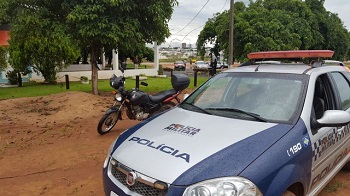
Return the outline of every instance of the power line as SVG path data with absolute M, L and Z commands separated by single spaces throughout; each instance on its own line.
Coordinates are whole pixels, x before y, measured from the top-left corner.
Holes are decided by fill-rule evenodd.
M 180 32 L 186 28 L 198 15 L 203 9 L 209 1 L 209 0 L 203 5 L 203 7 L 201 9 L 196 15 L 185 27 L 175 34 L 172 35 L 183 36 L 184 36 L 182 40 L 181 41 L 182 43 L 185 40 L 188 35 L 200 28 L 204 27 L 205 25 L 205 24 L 198 27 L 190 31 L 190 32 L 185 35 L 176 35 Z M 226 0 L 223 6 L 220 10 L 219 13 L 221 13 L 224 9 L 228 1 L 229 0 Z M 181 40 L 177 40 L 179 41 Z
M 205 26 L 206 25 L 202 25 L 194 29 L 184 36 L 184 37 L 181 42 L 185 41 L 184 40 L 189 34 L 198 29 Z
M 181 42 L 185 41 L 184 40 L 189 34 L 198 29 L 205 26 L 205 25 L 206 24 L 202 25 L 194 29 L 185 35 Z M 229 0 L 226 0 L 223 6 L 219 12 L 220 14 L 222 11 L 225 7 L 228 1 Z M 209 1 L 202 7 L 203 10 L 203 8 Z M 183 30 L 182 28 L 181 32 Z M 178 34 L 180 32 L 179 30 Z M 180 36 L 179 34 L 178 36 Z
M 228 0 L 226 0 L 223 7 L 222 8 L 219 12 L 221 13 L 223 9 L 224 9 Z
M 202 7 L 199 11 L 192 19 L 188 24 L 179 31 L 173 35 L 176 35 L 182 31 L 193 22 L 193 21 L 200 13 L 209 2 L 211 0 L 207 0 L 207 1 Z

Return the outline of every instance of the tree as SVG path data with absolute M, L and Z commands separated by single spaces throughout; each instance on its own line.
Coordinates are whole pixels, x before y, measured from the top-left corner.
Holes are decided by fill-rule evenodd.
M 177 4 L 177 0 L 150 0 L 146 1 L 140 0 L 102 0 L 98 1 L 92 0 L 58 0 L 46 1 L 24 0 L 6 0 L 6 15 L 11 16 L 11 24 L 20 28 L 21 20 L 28 21 L 36 21 L 31 24 L 39 26 L 33 26 L 27 25 L 27 31 L 31 31 L 33 35 L 38 35 L 35 40 L 31 40 L 28 51 L 42 44 L 47 48 L 49 42 L 45 40 L 41 42 L 41 38 L 48 36 L 50 41 L 55 40 L 55 44 L 62 42 L 64 46 L 58 45 L 50 52 L 55 52 L 60 51 L 54 61 L 57 66 L 64 55 L 62 49 L 68 46 L 68 52 L 72 52 L 75 47 L 72 43 L 72 39 L 79 44 L 80 48 L 90 48 L 90 61 L 92 69 L 92 90 L 93 94 L 98 94 L 98 88 L 97 84 L 98 74 L 97 60 L 103 51 L 109 51 L 117 47 L 119 51 L 129 50 L 140 44 L 150 43 L 154 41 L 162 43 L 170 34 L 167 22 L 169 21 L 173 11 L 173 7 Z M 23 55 L 25 61 L 29 60 L 30 55 Z M 24 32 L 16 31 L 11 34 L 12 36 Z M 55 35 L 49 36 L 43 31 L 48 31 Z M 75 56 L 75 52 L 68 54 L 69 58 Z M 25 19 L 23 11 L 29 19 Z M 42 63 L 47 61 L 45 60 L 39 62 Z M 40 57 L 38 53 L 36 57 Z M 49 59 L 48 55 L 45 59 Z
M 346 30 L 338 16 L 326 11 L 323 5 L 324 0 L 308 0 L 304 1 L 298 0 L 256 0 L 254 3 L 252 0 L 247 8 L 242 2 L 236 2 L 234 8 L 235 15 L 234 28 L 234 58 L 240 61 L 246 60 L 247 53 L 266 50 L 291 50 L 322 49 L 330 49 L 335 51 L 334 58 L 342 60 L 349 56 L 349 52 L 350 42 L 349 38 L 350 33 Z M 218 49 L 222 51 L 227 55 L 228 50 L 229 20 L 229 12 L 217 13 L 213 18 L 209 19 L 198 37 L 197 46 L 200 52 L 206 44 L 212 42 L 214 51 Z
M 142 52 L 142 58 L 146 59 L 148 61 L 152 61 L 153 63 L 154 59 L 154 50 L 151 48 L 145 46 Z
M 98 94 L 98 88 L 97 84 L 98 72 L 96 61 L 103 48 L 107 51 L 117 47 L 119 52 L 125 50 L 129 51 L 140 44 L 150 43 L 154 41 L 161 43 L 170 35 L 169 29 L 167 23 L 169 21 L 173 11 L 173 6 L 177 4 L 177 0 L 151 0 L 147 1 L 139 0 L 122 0 L 116 1 L 108 0 L 98 1 L 88 0 L 84 1 L 74 0 L 62 4 L 62 8 L 69 11 L 67 17 L 67 21 L 70 27 L 71 33 L 78 42 L 90 47 L 90 53 L 92 72 L 92 94 Z
M 8 20 L 7 10 L 9 2 L 7 0 L 5 1 L 0 1 L 0 24 L 7 24 Z
M 139 44 L 137 45 L 136 45 L 132 48 L 128 50 L 124 49 L 125 50 L 119 50 L 118 53 L 120 61 L 124 62 L 127 58 L 131 58 L 129 59 L 134 60 L 135 56 L 138 56 L 138 62 L 142 62 L 142 59 L 145 59 L 149 61 L 153 61 L 154 59 L 154 50 L 148 47 L 144 44 Z M 108 55 L 110 59 L 112 52 Z
M 333 58 L 340 60 L 346 60 L 350 58 L 350 32 L 344 27 L 343 23 L 337 14 L 332 13 L 328 11 L 324 8 L 324 0 L 306 0 L 305 2 L 318 19 L 317 23 L 319 30 L 322 35 L 323 39 L 323 43 L 320 43 L 320 47 L 315 49 L 324 48 L 336 51 Z
M 8 4 L 7 11 L 8 20 L 11 25 L 10 35 L 11 35 L 9 50 L 11 65 L 18 74 L 20 80 L 20 73 L 28 71 L 28 66 L 32 66 L 33 70 L 39 74 L 42 74 L 46 82 L 51 83 L 55 83 L 57 71 L 67 66 L 77 58 L 79 50 L 75 45 L 73 41 L 67 32 L 68 27 L 62 22 L 62 17 L 59 13 L 55 12 L 55 8 L 58 2 L 54 0 L 52 4 L 43 2 L 29 1 L 17 1 L 7 0 Z
M 0 72 L 7 68 L 7 52 L 5 47 L 1 46 L 0 47 Z M 0 1 L 0 25 L 5 24 L 7 24 L 7 16 L 6 14 L 5 9 L 7 6 L 7 2 L 5 1 Z
M 66 67 L 72 63 L 78 56 L 79 49 L 75 46 L 70 38 L 65 34 L 64 27 L 59 24 L 45 24 L 41 22 L 36 24 L 37 29 L 32 31 L 27 31 L 29 24 L 18 23 L 12 27 L 11 31 L 10 50 L 10 54 L 12 61 L 12 65 L 15 70 L 21 71 L 26 70 L 28 66 L 32 66 L 33 70 L 39 74 L 42 74 L 46 82 L 51 83 L 55 83 L 57 71 L 63 69 L 61 68 Z M 50 30 L 50 27 L 55 29 Z
M 5 48 L 1 46 L 0 47 L 0 72 L 4 70 L 6 67 L 7 69 L 7 53 Z

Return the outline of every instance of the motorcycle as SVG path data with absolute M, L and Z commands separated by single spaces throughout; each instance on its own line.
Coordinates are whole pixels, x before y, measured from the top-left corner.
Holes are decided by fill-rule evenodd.
M 137 120 L 141 121 L 156 115 L 175 106 L 180 102 L 179 95 L 182 91 L 188 87 L 190 80 L 188 76 L 183 74 L 173 74 L 171 80 L 172 85 L 173 89 L 165 90 L 153 95 L 148 94 L 138 88 L 134 88 L 130 90 L 126 90 L 124 86 L 125 84 L 125 79 L 124 75 L 117 77 L 114 73 L 110 80 L 110 86 L 117 90 L 114 96 L 114 104 L 106 111 L 104 115 L 100 120 L 98 124 L 97 129 L 98 133 L 102 135 L 108 133 L 116 124 L 118 120 L 122 120 L 123 112 L 125 112 L 128 118 L 132 120 Z M 141 82 L 141 85 L 147 86 L 148 84 L 144 82 Z M 173 102 L 174 99 L 177 103 L 177 104 Z M 122 70 L 123 74 L 125 72 Z

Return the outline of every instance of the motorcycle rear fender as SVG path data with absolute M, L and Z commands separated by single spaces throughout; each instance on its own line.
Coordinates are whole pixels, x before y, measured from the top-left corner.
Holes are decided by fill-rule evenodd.
M 165 103 L 170 102 L 174 99 L 178 102 L 176 103 L 180 103 L 180 98 L 179 100 L 178 96 L 180 93 L 180 91 L 177 92 L 177 93 L 166 99 L 161 103 Z

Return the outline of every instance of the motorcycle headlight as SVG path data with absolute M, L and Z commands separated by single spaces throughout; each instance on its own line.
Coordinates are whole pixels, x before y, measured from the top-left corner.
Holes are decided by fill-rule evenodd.
M 110 158 L 110 156 L 117 140 L 116 138 L 116 140 L 112 142 L 111 146 L 109 148 L 108 153 L 103 165 L 103 168 L 106 168 Z
M 121 100 L 122 102 L 122 97 L 120 93 L 116 93 L 115 95 L 115 99 L 120 102 Z
M 262 196 L 262 195 L 259 189 L 250 181 L 244 178 L 240 177 L 225 177 L 221 178 L 213 179 L 197 183 L 188 187 L 185 191 L 183 195 L 184 196 L 244 196 Z

